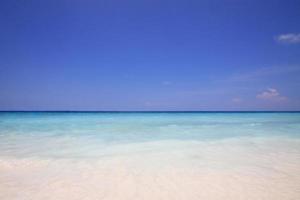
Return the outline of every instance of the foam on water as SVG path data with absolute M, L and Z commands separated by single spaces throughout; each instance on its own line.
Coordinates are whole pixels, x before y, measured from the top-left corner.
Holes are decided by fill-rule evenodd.
M 0 113 L 0 199 L 209 199 L 300 199 L 300 113 Z

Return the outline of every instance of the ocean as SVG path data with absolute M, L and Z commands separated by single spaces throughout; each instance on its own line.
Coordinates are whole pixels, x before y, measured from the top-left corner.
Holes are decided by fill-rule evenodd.
M 0 112 L 0 200 L 7 200 L 88 199 L 129 200 L 152 199 L 182 199 L 191 200 L 195 199 L 216 200 L 226 199 L 235 200 L 253 199 L 292 200 L 300 199 L 300 112 Z

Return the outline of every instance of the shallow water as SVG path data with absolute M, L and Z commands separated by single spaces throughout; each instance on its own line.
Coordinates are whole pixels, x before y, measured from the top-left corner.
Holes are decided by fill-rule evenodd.
M 23 113 L 1 112 L 0 117 L 0 199 L 135 199 L 205 199 L 209 200 L 228 199 L 300 199 L 300 113 L 115 113 L 62 113 L 40 112 Z

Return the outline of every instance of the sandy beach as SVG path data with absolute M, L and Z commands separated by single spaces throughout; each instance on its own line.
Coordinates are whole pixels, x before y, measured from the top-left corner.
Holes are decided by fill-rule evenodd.
M 277 200 L 296 200 L 300 198 L 300 173 L 299 140 L 285 140 L 281 138 L 273 139 L 252 139 L 247 138 L 236 140 L 228 140 L 216 142 L 174 141 L 152 142 L 136 144 L 120 145 L 113 147 L 111 151 L 106 152 L 106 156 L 90 159 L 40 159 L 36 158 L 24 159 L 0 158 L 0 199 L 7 200 L 53 200 L 57 199 L 66 200 L 86 199 L 91 200 L 97 199 L 118 200 L 136 200 L 171 199 L 186 200 L 199 199 L 214 200 L 235 199 L 244 200 L 248 199 Z

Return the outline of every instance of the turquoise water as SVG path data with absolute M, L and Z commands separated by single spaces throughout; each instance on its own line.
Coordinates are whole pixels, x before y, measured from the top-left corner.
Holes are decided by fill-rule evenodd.
M 37 156 L 61 157 L 76 156 L 98 156 L 103 155 L 102 149 L 107 149 L 109 145 L 122 144 L 129 144 L 145 142 L 176 140 L 185 141 L 213 141 L 236 138 L 255 137 L 275 137 L 296 138 L 300 138 L 300 113 L 229 113 L 215 112 L 209 113 L 205 112 L 193 113 L 141 113 L 79 112 L 2 112 L 0 115 L 0 156 L 20 156 L 24 157 Z

